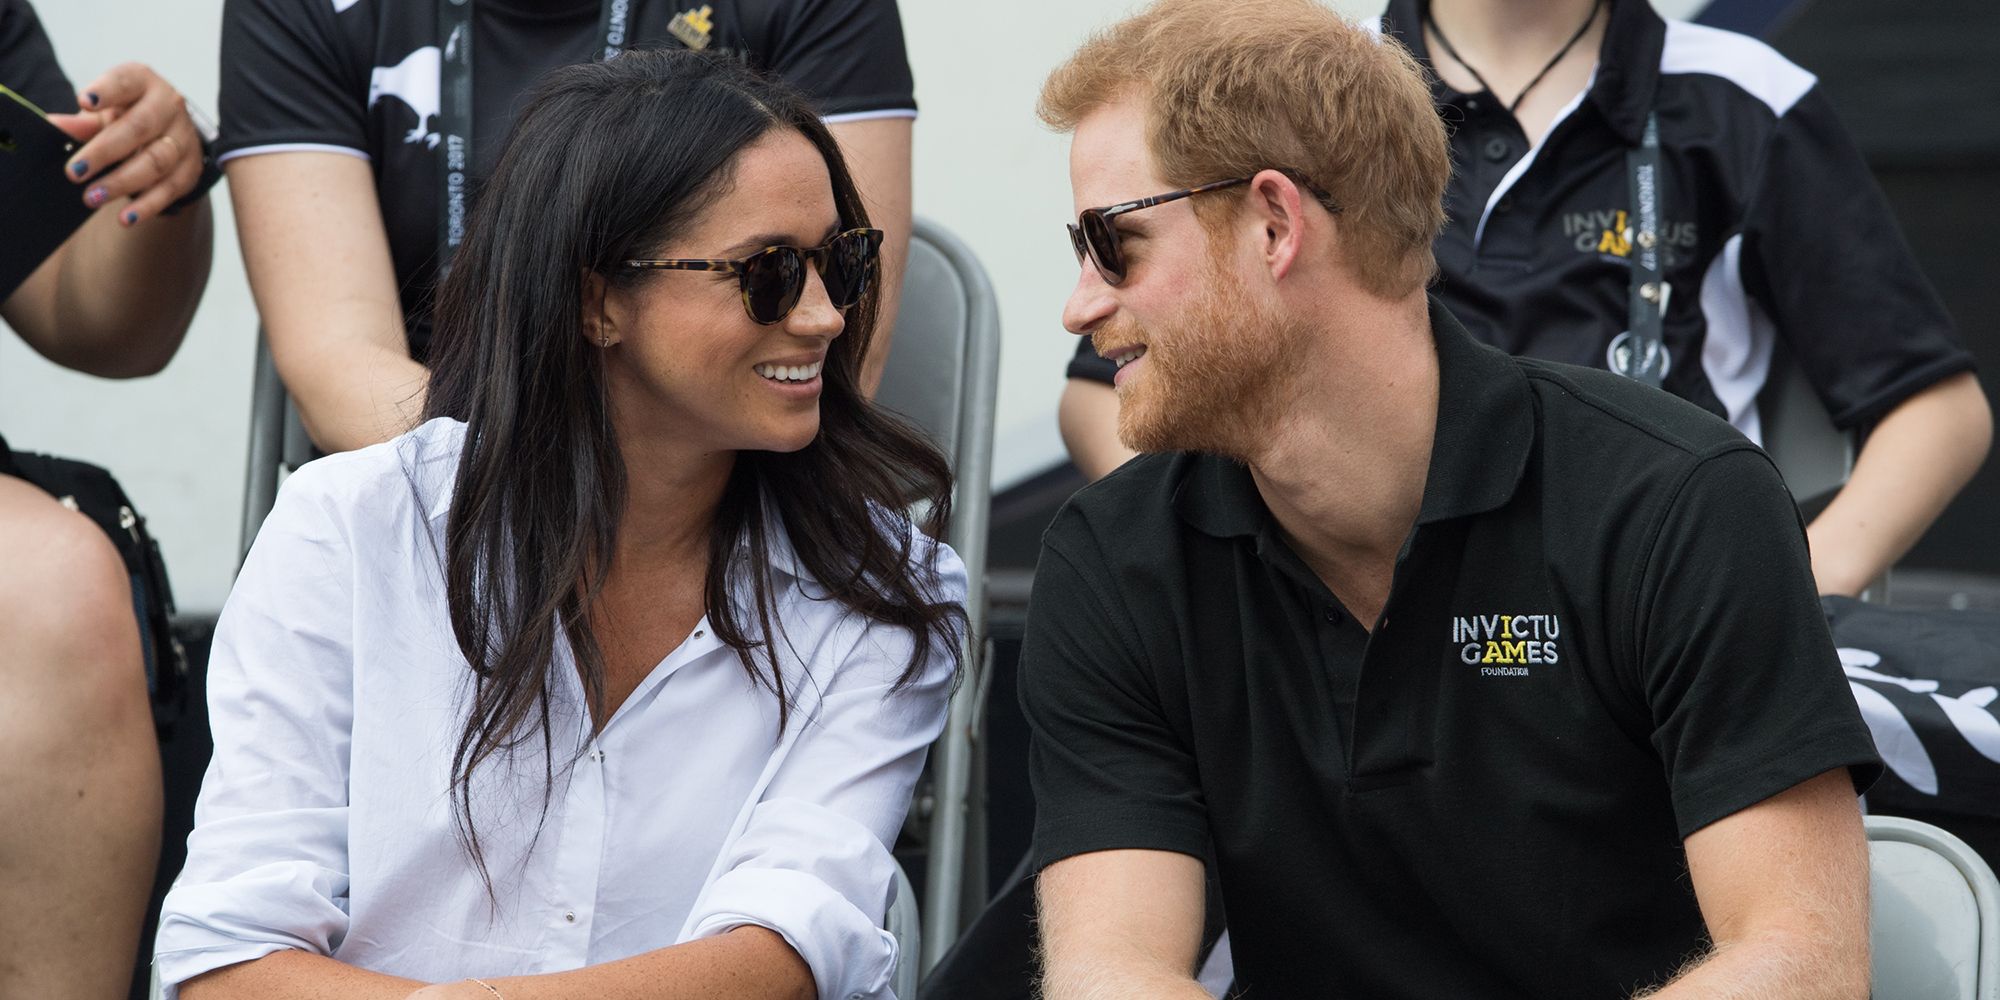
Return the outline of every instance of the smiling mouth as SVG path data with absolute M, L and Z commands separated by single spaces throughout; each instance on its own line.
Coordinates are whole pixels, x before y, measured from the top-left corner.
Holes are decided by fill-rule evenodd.
M 820 375 L 824 362 L 815 362 L 807 365 L 789 365 L 762 364 L 754 366 L 754 372 L 770 381 L 795 383 L 811 381 Z
M 1104 356 L 1111 361 L 1120 369 L 1146 355 L 1147 348 L 1143 345 L 1133 347 L 1122 349 L 1112 354 Z

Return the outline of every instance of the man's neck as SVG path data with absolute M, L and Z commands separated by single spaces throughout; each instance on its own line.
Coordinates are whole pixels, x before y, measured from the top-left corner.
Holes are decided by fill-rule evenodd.
M 1592 12 L 1597 0 L 1432 0 L 1429 9 L 1431 20 L 1460 54 L 1498 87 L 1502 82 L 1494 77 L 1511 71 L 1530 75 L 1539 70 L 1558 49 L 1573 36 Z M 1432 63 L 1438 62 L 1439 53 L 1432 51 Z
M 1354 590 L 1340 581 L 1390 565 L 1421 508 L 1437 416 L 1440 376 L 1426 298 L 1419 293 L 1395 302 L 1341 303 L 1335 325 L 1311 340 L 1317 349 L 1306 368 L 1320 377 L 1302 379 L 1296 404 L 1285 409 L 1260 447 L 1245 457 L 1262 498 L 1300 556 L 1346 602 Z

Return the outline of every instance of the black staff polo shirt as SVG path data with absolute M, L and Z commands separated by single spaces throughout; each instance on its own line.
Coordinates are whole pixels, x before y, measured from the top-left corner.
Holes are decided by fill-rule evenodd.
M 1756 404 L 1780 350 L 1795 360 L 1839 427 L 1863 427 L 1931 383 L 1973 367 L 1946 311 L 1908 249 L 1884 196 L 1815 77 L 1754 38 L 1706 26 L 1662 19 L 1646 0 L 1610 0 L 1607 27 L 1591 82 L 1534 147 L 1506 106 L 1489 92 L 1460 93 L 1431 75 L 1433 95 L 1450 132 L 1454 171 L 1446 193 L 1447 226 L 1434 247 L 1442 275 L 1435 292 L 1477 338 L 1511 353 L 1602 368 L 1629 324 L 1629 151 L 1639 144 L 1649 112 L 1657 114 L 1662 161 L 1661 231 L 1670 297 L 1662 331 L 1670 362 L 1663 388 L 1731 421 L 1752 440 L 1762 440 Z M 1429 68 L 1432 60 L 1420 27 L 1426 0 L 1391 0 L 1382 25 Z
M 1085 852 L 1134 848 L 1181 852 L 1203 860 L 1220 881 L 1239 982 L 1254 997 L 1608 999 L 1669 979 L 1706 940 L 1681 841 L 1691 833 L 1826 771 L 1847 767 L 1862 788 L 1880 769 L 1817 604 L 1799 515 L 1768 459 L 1722 421 L 1682 401 L 1604 372 L 1515 358 L 1478 344 L 1433 300 L 1442 397 L 1421 513 L 1405 545 L 1382 618 L 1365 630 L 1289 547 L 1244 466 L 1218 456 L 1146 455 L 1077 494 L 1045 533 L 1020 669 L 1038 811 L 1034 855 L 1038 869 Z

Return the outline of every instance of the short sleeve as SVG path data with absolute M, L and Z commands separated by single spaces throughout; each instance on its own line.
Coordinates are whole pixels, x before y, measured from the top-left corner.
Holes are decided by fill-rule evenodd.
M 1702 461 L 1688 476 L 1669 505 L 1632 593 L 1639 683 L 1651 712 L 1652 741 L 1665 769 L 1682 837 L 1832 769 L 1848 767 L 1860 792 L 1881 772 L 1873 743 L 1850 693 L 1820 606 L 1798 513 L 1774 466 L 1760 451 L 1738 446 Z
M 224 6 L 221 45 L 218 158 L 223 160 L 265 147 L 331 147 L 368 156 L 367 106 L 369 100 L 368 59 L 347 58 L 342 17 L 362 17 L 366 12 L 361 5 L 331 3 L 326 0 L 228 0 Z
M 32 6 L 23 0 L 0 0 L 0 83 L 14 90 L 47 113 L 66 113 L 78 110 L 74 88 L 58 64 L 51 44 Z
M 883 928 L 894 889 L 895 860 L 889 852 L 906 814 L 928 748 L 943 729 L 958 653 L 939 642 L 916 681 L 897 687 L 915 644 L 914 632 L 848 614 L 835 628 L 828 658 L 815 657 L 811 673 L 826 685 L 815 703 L 796 704 L 791 741 L 746 820 L 727 842 L 712 877 L 689 914 L 682 940 L 698 939 L 745 925 L 765 926 L 781 935 L 811 968 L 820 998 L 834 1000 L 889 999 L 897 961 L 896 940 Z M 967 589 L 964 565 L 948 547 L 920 539 L 920 561 L 932 569 L 931 592 L 941 601 L 963 605 Z
M 824 118 L 849 118 L 915 116 L 914 86 L 896 0 L 788 0 L 768 3 L 768 23 L 760 33 L 765 37 L 760 57 L 762 68 L 779 76 L 811 98 Z
M 204 972 L 290 949 L 329 956 L 348 932 L 348 762 L 353 723 L 352 572 L 348 543 L 321 498 L 311 491 L 326 463 L 316 463 L 287 480 L 239 575 L 217 623 L 207 679 L 214 750 L 199 796 L 185 866 L 163 903 L 154 957 L 167 1000 L 174 1000 L 179 984 Z
M 1743 270 L 1746 289 L 1768 312 L 1838 427 L 1853 428 L 1874 421 L 1909 397 L 1941 379 L 1973 368 L 1973 359 L 1959 343 L 1948 314 L 1914 258 L 1878 185 L 1820 88 L 1814 86 L 1779 119 L 1744 211 Z
M 1033 865 L 1037 871 L 1068 857 L 1101 850 L 1143 849 L 1174 851 L 1210 861 L 1212 852 L 1193 753 L 1163 711 L 1156 685 L 1109 574 L 1096 559 L 1075 557 L 1063 542 L 1081 533 L 1082 518 L 1067 510 L 1048 531 L 1036 573 L 1019 668 L 1020 702 L 1030 730 L 1030 777 L 1036 802 Z
M 1081 379 L 1113 385 L 1117 367 L 1116 363 L 1098 355 L 1090 337 L 1079 337 L 1078 346 L 1068 364 L 1066 374 L 1069 379 Z

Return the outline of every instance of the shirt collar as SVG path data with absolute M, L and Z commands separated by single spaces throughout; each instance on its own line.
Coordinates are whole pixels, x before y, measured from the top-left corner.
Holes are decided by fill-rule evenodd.
M 1608 0 L 1609 21 L 1599 55 L 1599 65 L 1588 98 L 1627 145 L 1639 145 L 1646 119 L 1654 108 L 1660 77 L 1660 65 L 1667 24 L 1646 0 Z M 1436 104 L 1454 103 L 1464 96 L 1439 80 L 1421 30 L 1422 20 L 1429 7 L 1429 0 L 1391 0 L 1383 17 L 1382 31 L 1401 40 L 1425 69 Z
M 1534 401 L 1525 376 L 1514 359 L 1495 349 L 1476 342 L 1434 296 L 1429 299 L 1430 323 L 1439 361 L 1439 408 L 1418 525 L 1493 511 L 1512 498 L 1524 473 L 1536 430 Z M 1173 503 L 1184 521 L 1201 532 L 1220 538 L 1259 536 L 1271 517 L 1246 465 L 1230 459 L 1206 455 L 1196 456 L 1175 494 Z

